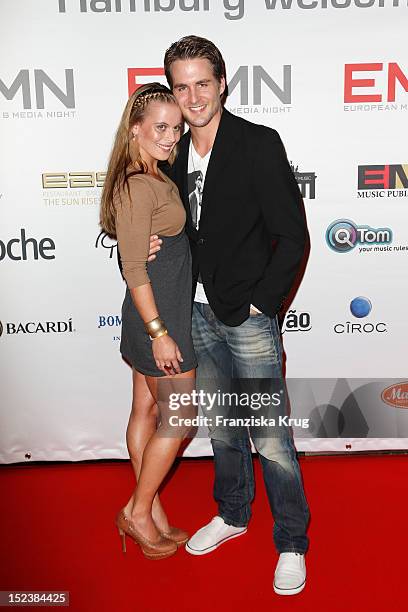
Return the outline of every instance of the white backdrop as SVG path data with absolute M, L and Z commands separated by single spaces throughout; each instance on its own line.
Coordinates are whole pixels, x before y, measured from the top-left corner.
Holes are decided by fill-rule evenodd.
M 126 458 L 125 433 L 131 398 L 131 371 L 119 356 L 120 309 L 125 289 L 117 268 L 115 244 L 98 232 L 98 205 L 103 177 L 113 137 L 131 86 L 159 78 L 165 49 L 176 39 L 192 33 L 210 38 L 222 49 L 226 62 L 231 94 L 226 107 L 249 120 L 274 127 L 280 133 L 304 194 L 311 241 L 311 252 L 305 276 L 288 315 L 284 337 L 288 378 L 318 379 L 318 390 L 296 386 L 291 400 L 294 413 L 312 417 L 313 425 L 306 436 L 296 436 L 299 451 L 408 448 L 406 343 L 408 158 L 406 149 L 408 94 L 406 4 L 397 0 L 261 0 L 243 1 L 223 0 L 55 0 L 46 2 L 1 0 L 0 29 L 2 63 L 0 76 L 1 172 L 0 195 L 0 259 L 2 278 L 1 324 L 0 332 L 2 416 L 0 462 Z M 185 454 L 198 455 L 210 452 L 207 438 L 196 438 Z M 335 220 L 348 220 L 354 227 L 327 229 Z M 354 298 L 362 296 L 353 313 L 349 307 Z M 355 243 L 353 232 L 367 242 Z

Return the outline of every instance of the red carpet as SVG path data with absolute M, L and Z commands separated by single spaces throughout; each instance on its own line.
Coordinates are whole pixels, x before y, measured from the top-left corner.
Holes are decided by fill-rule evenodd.
M 272 522 L 262 482 L 259 462 L 255 461 L 257 491 L 250 528 L 245 536 L 234 540 L 207 556 L 193 558 L 182 549 L 174 557 L 160 561 L 147 561 L 137 546 L 128 539 L 128 552 L 124 556 L 113 520 L 116 512 L 126 500 L 134 480 L 128 462 L 4 467 L 0 469 L 2 484 L 1 520 L 1 569 L 0 590 L 70 590 L 70 607 L 71 612 L 221 611 L 225 612 L 279 610 L 363 612 L 408 610 L 407 560 L 408 540 L 408 457 L 402 456 L 317 457 L 301 459 L 306 492 L 312 515 L 310 530 L 311 546 L 307 558 L 308 579 L 305 590 L 297 596 L 281 597 L 272 592 L 272 579 L 277 556 L 271 540 Z M 213 468 L 211 460 L 183 460 L 163 492 L 162 499 L 172 522 L 192 532 L 210 519 L 217 511 L 211 495 Z

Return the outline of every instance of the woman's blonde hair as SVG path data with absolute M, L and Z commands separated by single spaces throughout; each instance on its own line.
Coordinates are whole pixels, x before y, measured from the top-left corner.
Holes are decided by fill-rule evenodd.
M 147 172 L 147 166 L 141 157 L 136 138 L 132 138 L 132 129 L 135 124 L 142 122 L 147 108 L 150 102 L 154 101 L 178 104 L 169 88 L 159 83 L 155 82 L 146 84 L 138 88 L 130 97 L 123 112 L 119 126 L 117 130 L 109 161 L 107 172 L 101 198 L 100 223 L 103 230 L 111 236 L 116 237 L 114 194 L 118 192 L 120 198 L 120 190 L 126 187 L 130 196 L 128 178 L 136 174 Z M 175 147 L 172 151 L 168 160 L 170 164 L 174 162 L 177 152 Z M 136 170 L 129 173 L 127 168 L 131 163 Z

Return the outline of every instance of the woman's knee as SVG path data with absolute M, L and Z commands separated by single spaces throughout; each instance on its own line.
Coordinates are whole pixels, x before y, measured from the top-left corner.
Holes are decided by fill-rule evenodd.
M 158 410 L 155 399 L 152 394 L 147 383 L 145 376 L 133 369 L 133 385 L 132 408 L 131 418 L 137 418 L 141 417 L 150 418 L 157 418 L 158 414 Z
M 158 419 L 159 411 L 156 403 L 154 402 L 152 403 L 136 401 L 132 401 L 132 406 L 130 418 L 131 420 L 148 419 Z

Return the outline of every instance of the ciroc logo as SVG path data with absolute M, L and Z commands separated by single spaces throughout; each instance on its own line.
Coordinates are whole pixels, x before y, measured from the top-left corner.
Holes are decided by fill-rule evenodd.
M 370 313 L 372 309 L 372 305 L 371 301 L 367 298 L 360 296 L 353 299 L 350 304 L 350 310 L 353 315 L 357 318 L 362 318 L 366 317 Z
M 387 332 L 387 325 L 383 322 L 371 323 L 373 322 L 361 323 L 347 321 L 343 323 L 338 323 L 334 325 L 334 332 L 338 334 L 382 333 Z M 355 318 L 360 319 L 367 317 L 372 312 L 372 302 L 367 297 L 359 296 L 350 301 L 350 312 Z

